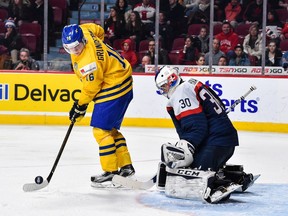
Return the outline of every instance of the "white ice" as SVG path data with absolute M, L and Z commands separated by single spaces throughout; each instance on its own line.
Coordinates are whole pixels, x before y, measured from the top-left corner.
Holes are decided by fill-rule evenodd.
M 287 214 L 288 165 L 287 155 L 288 143 L 288 134 L 270 133 L 239 132 L 240 145 L 236 150 L 234 156 L 229 162 L 235 164 L 243 164 L 246 172 L 250 172 L 261 175 L 256 184 L 247 192 L 243 194 L 232 194 L 230 203 L 211 205 L 192 201 L 167 198 L 155 188 L 147 191 L 117 190 L 113 189 L 107 190 L 97 190 L 90 187 L 90 176 L 101 173 L 98 154 L 98 147 L 92 135 L 92 131 L 90 127 L 79 126 L 75 125 L 73 129 L 56 170 L 48 187 L 36 192 L 23 192 L 22 188 L 23 184 L 33 182 L 35 177 L 39 175 L 47 177 L 55 160 L 67 130 L 69 126 L 30 126 L 0 125 L 0 216 L 61 216 L 86 216 L 103 215 L 132 216 L 163 215 L 168 216 L 187 215 L 202 216 L 206 215 L 217 216 L 230 215 L 237 216 L 256 215 L 267 216 L 272 215 L 283 216 Z M 155 174 L 160 157 L 160 145 L 166 142 L 177 142 L 177 136 L 174 129 L 142 128 L 123 127 L 121 131 L 126 138 L 136 172 L 136 177 L 140 180 L 146 180 Z

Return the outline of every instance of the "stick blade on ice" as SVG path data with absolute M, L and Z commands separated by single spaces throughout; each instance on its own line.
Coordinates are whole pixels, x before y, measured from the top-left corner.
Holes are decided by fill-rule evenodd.
M 44 180 L 41 184 L 32 183 L 28 183 L 23 185 L 23 191 L 26 192 L 30 192 L 39 190 L 46 187 L 49 183 L 47 180 L 48 179 Z
M 113 183 L 122 185 L 123 186 L 127 188 L 138 190 L 146 190 L 151 188 L 155 185 L 155 181 L 154 178 L 149 180 L 145 182 L 138 181 L 134 179 L 129 178 L 117 175 L 114 175 L 112 181 Z

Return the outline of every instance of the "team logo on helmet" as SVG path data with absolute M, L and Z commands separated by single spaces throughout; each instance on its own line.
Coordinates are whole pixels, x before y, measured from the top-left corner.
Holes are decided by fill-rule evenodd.
M 170 98 L 173 93 L 178 85 L 180 84 L 181 78 L 179 75 L 178 68 L 179 67 L 165 66 L 163 67 L 162 67 L 156 75 L 155 80 L 156 85 L 158 89 L 157 92 L 158 94 L 163 95 L 169 98 Z

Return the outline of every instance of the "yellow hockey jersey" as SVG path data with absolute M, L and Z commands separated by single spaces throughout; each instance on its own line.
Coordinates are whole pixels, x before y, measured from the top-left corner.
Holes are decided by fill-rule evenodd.
M 96 103 L 100 103 L 116 99 L 124 95 L 128 92 L 132 90 L 132 68 L 129 62 L 111 47 L 103 42 L 104 38 L 104 31 L 101 26 L 91 23 L 89 23 L 80 25 L 86 40 L 85 46 L 81 54 L 77 56 L 71 53 L 71 57 L 73 69 L 78 78 L 83 82 L 83 86 L 79 100 L 79 105 L 87 104 L 93 100 Z

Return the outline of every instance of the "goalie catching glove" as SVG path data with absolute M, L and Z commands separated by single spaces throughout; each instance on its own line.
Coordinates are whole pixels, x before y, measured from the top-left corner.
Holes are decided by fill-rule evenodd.
M 69 113 L 69 119 L 73 122 L 77 121 L 77 122 L 81 121 L 81 119 L 85 116 L 88 105 L 89 104 L 80 105 L 79 106 L 78 101 L 75 101 Z
M 193 156 L 195 149 L 193 145 L 185 140 L 180 140 L 174 145 L 170 143 L 163 144 L 161 148 L 161 159 L 167 166 L 171 168 L 188 167 L 192 164 L 193 160 Z

